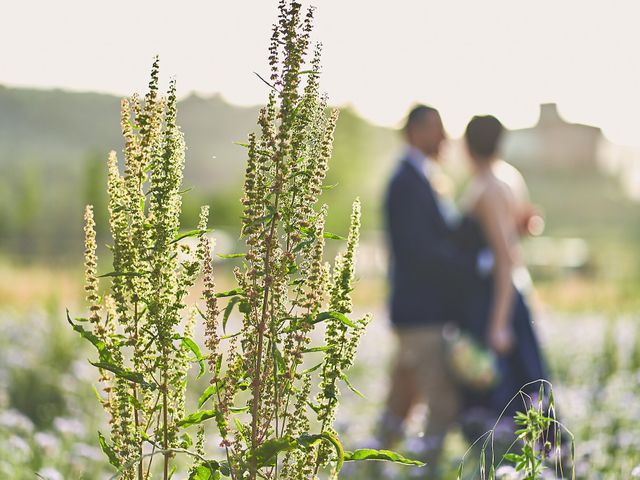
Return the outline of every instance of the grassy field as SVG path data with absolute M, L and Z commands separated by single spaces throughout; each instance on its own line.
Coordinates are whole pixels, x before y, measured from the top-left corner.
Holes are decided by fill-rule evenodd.
M 96 430 L 105 427 L 106 420 L 92 392 L 96 372 L 85 360 L 93 355 L 68 327 L 64 318 L 65 306 L 74 314 L 82 314 L 81 271 L 52 270 L 37 267 L 19 268 L 3 263 L 0 278 L 0 473 L 2 478 L 33 479 L 35 471 L 48 480 L 106 478 L 111 471 L 97 445 Z M 558 405 L 563 420 L 576 437 L 577 478 L 592 479 L 612 479 L 630 478 L 630 473 L 640 462 L 640 388 L 636 379 L 640 378 L 640 334 L 630 294 L 574 279 L 541 284 L 536 299 L 536 324 L 551 370 Z M 357 284 L 355 302 L 358 312 L 371 311 L 375 316 L 361 347 L 358 361 L 351 375 L 353 383 L 367 398 L 361 399 L 345 388 L 338 423 L 341 436 L 348 448 L 358 448 L 369 440 L 386 394 L 388 367 L 394 344 L 384 309 L 385 287 L 383 278 L 363 277 Z M 466 447 L 459 434 L 449 438 L 448 462 L 455 470 Z M 403 450 L 410 456 L 422 426 L 422 411 L 416 411 Z M 417 472 L 407 468 L 385 472 L 395 478 L 412 478 Z M 347 478 L 361 479 L 366 474 L 353 466 Z M 225 288 L 225 273 L 219 275 L 220 288 Z

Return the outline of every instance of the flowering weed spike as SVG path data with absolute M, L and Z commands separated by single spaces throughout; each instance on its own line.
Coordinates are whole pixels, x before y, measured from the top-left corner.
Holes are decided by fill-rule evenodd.
M 356 201 L 346 250 L 335 264 L 333 279 L 324 259 L 326 207 L 318 204 L 332 151 L 333 138 L 338 111 L 327 112 L 327 99 L 319 91 L 321 47 L 310 44 L 314 10 L 303 11 L 299 2 L 280 0 L 278 20 L 273 29 L 269 51 L 270 70 L 268 99 L 257 120 L 259 131 L 248 138 L 248 156 L 242 200 L 243 210 L 241 237 L 247 246 L 243 267 L 234 270 L 238 287 L 222 295 L 226 304 L 220 307 L 221 321 L 215 319 L 213 287 L 205 278 L 205 300 L 212 305 L 204 314 L 212 388 L 217 392 L 212 398 L 231 476 L 235 479 L 315 479 L 320 467 L 335 458 L 333 469 L 339 469 L 337 432 L 333 429 L 339 383 L 352 363 L 358 341 L 369 319 L 352 322 L 344 316 L 352 312 L 351 294 L 360 221 L 360 206 Z M 302 365 L 306 354 L 315 350 L 325 354 L 322 369 L 303 373 Z M 326 324 L 325 346 L 312 347 L 313 330 L 320 324 Z M 223 327 L 237 307 L 243 320 L 237 330 L 231 332 Z M 313 409 L 308 405 L 312 387 L 319 385 L 321 392 Z M 238 408 L 246 412 L 245 416 L 229 416 Z
M 98 283 L 95 233 L 92 207 L 85 210 L 85 274 L 92 332 L 74 324 L 74 329 L 92 342 L 98 351 L 98 360 L 94 363 L 100 370 L 106 396 L 102 402 L 110 417 L 111 436 L 101 439 L 101 445 L 124 479 L 150 479 L 155 454 L 148 460 L 143 461 L 148 451 L 160 452 L 163 458 L 163 479 L 168 479 L 174 450 L 181 445 L 178 434 L 181 420 L 185 415 L 185 397 L 187 374 L 195 354 L 195 363 L 205 365 L 199 349 L 191 338 L 196 312 L 186 313 L 186 297 L 204 263 L 211 279 L 209 240 L 202 237 L 195 251 L 179 239 L 182 176 L 185 146 L 182 133 L 176 123 L 176 85 L 172 80 L 166 99 L 158 93 L 159 65 L 156 57 L 152 69 L 149 90 L 142 103 L 137 96 L 122 101 L 121 126 L 124 139 L 124 163 L 122 173 L 115 152 L 110 153 L 108 163 L 109 218 L 112 236 L 113 270 L 106 275 L 111 278 L 110 295 L 105 296 L 106 319 L 102 320 Z M 201 237 L 207 231 L 208 209 L 203 207 L 197 232 Z M 214 305 L 207 305 L 209 314 L 218 315 Z
M 87 205 L 85 209 L 85 213 L 84 217 L 85 223 L 85 282 L 86 300 L 89 305 L 90 315 L 89 319 L 99 330 L 100 315 L 99 313 L 101 308 L 99 304 L 96 248 L 97 250 L 95 224 L 93 212 L 93 206 Z M 105 332 L 98 332 L 102 334 Z

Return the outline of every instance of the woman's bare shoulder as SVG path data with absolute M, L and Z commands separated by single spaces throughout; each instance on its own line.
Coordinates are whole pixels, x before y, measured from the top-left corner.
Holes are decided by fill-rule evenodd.
M 477 190 L 477 202 L 481 208 L 483 206 L 491 208 L 497 208 L 501 207 L 510 208 L 510 206 L 514 200 L 514 196 L 509 186 L 500 179 L 492 175 L 487 175 L 478 180 L 479 184 Z

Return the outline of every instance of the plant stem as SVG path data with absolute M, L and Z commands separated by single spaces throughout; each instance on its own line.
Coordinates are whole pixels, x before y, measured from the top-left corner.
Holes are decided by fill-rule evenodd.
M 235 480 L 236 478 L 234 471 L 233 464 L 231 460 L 231 457 L 228 445 L 225 442 L 225 451 L 228 464 L 230 473 L 231 480 Z M 216 384 L 216 397 L 218 402 L 217 406 L 219 410 L 222 403 L 220 396 L 220 388 L 219 383 L 216 379 L 215 386 Z M 226 440 L 226 434 L 224 438 Z
M 151 468 L 154 457 L 153 453 L 154 454 L 157 448 L 157 446 L 155 442 L 153 442 L 153 445 L 152 450 L 147 469 L 147 471 L 145 479 L 147 480 L 150 478 L 151 472 Z M 156 426 L 156 430 L 158 429 L 160 421 L 160 416 L 157 417 Z M 154 408 L 155 410 L 155 406 L 157 406 L 159 399 L 159 395 L 155 403 Z
M 261 386 L 261 364 L 263 349 L 264 333 L 266 317 L 268 306 L 271 269 L 271 255 L 273 244 L 275 240 L 275 231 L 278 214 L 280 191 L 281 188 L 279 176 L 280 168 L 280 162 L 277 162 L 275 169 L 275 194 L 273 215 L 270 224 L 270 229 L 267 239 L 267 245 L 264 264 L 265 282 L 261 314 L 257 328 L 258 342 L 256 356 L 256 363 L 252 385 L 253 396 L 252 401 L 252 442 L 251 447 L 252 459 L 250 467 L 250 480 L 255 480 L 257 473 L 257 460 L 254 454 L 257 447 L 258 439 L 258 412 L 260 400 Z
M 167 364 L 168 360 L 167 356 L 166 347 L 163 341 L 163 356 L 164 360 L 163 371 L 163 406 L 162 410 L 163 422 L 163 448 L 167 453 L 164 454 L 164 480 L 168 480 L 169 472 L 169 464 L 168 441 L 168 395 L 167 372 L 168 368 Z
M 136 358 L 138 358 L 138 310 L 138 303 L 136 300 L 134 303 L 134 352 L 136 352 Z M 141 438 L 139 446 L 139 454 L 141 458 L 138 469 L 138 480 L 144 480 L 144 467 L 142 458 L 143 450 L 143 443 Z M 139 408 L 134 404 L 134 419 L 136 430 L 136 435 L 140 435 L 139 431 L 140 427 Z M 133 396 L 137 401 L 137 388 L 135 383 L 132 384 L 133 390 Z M 137 364 L 136 366 L 136 371 L 138 371 Z
M 342 357 L 343 348 L 346 342 L 345 333 L 343 330 L 343 332 L 340 344 L 340 349 L 338 357 Z M 316 459 L 316 463 L 315 467 L 314 474 L 317 475 L 320 467 L 320 451 L 318 448 L 318 453 Z M 323 419 L 320 431 L 320 434 L 324 433 L 326 427 L 327 421 L 327 417 L 326 414 L 324 419 Z M 328 401 L 325 408 L 326 408 L 327 414 L 332 404 L 337 399 L 328 398 Z M 335 393 L 335 387 L 337 379 L 337 375 L 333 380 L 332 385 L 332 389 Z M 326 375 L 326 363 L 323 369 L 324 375 Z

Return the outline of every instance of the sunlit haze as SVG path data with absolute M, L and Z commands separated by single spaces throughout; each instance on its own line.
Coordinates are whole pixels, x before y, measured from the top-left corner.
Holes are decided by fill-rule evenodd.
M 350 104 L 365 117 L 379 124 L 396 126 L 414 101 L 426 102 L 440 108 L 449 133 L 459 135 L 472 114 L 494 113 L 510 128 L 528 127 L 536 122 L 539 102 L 557 102 L 561 114 L 569 121 L 601 126 L 609 139 L 619 144 L 640 145 L 638 118 L 640 110 L 640 31 L 637 27 L 639 8 L 636 1 L 453 1 L 398 0 L 390 2 L 315 0 L 317 22 L 314 36 L 324 43 L 324 71 L 322 85 L 334 104 Z M 0 85 L 109 92 L 121 95 L 143 90 L 152 58 L 159 53 L 164 74 L 176 74 L 183 97 L 192 91 L 207 95 L 218 92 L 235 105 L 263 103 L 267 89 L 252 73 L 265 71 L 267 42 L 276 12 L 276 0 L 245 0 L 241 1 L 195 0 L 187 2 L 113 0 L 109 2 L 23 0 L 3 4 L 3 27 L 0 31 Z

